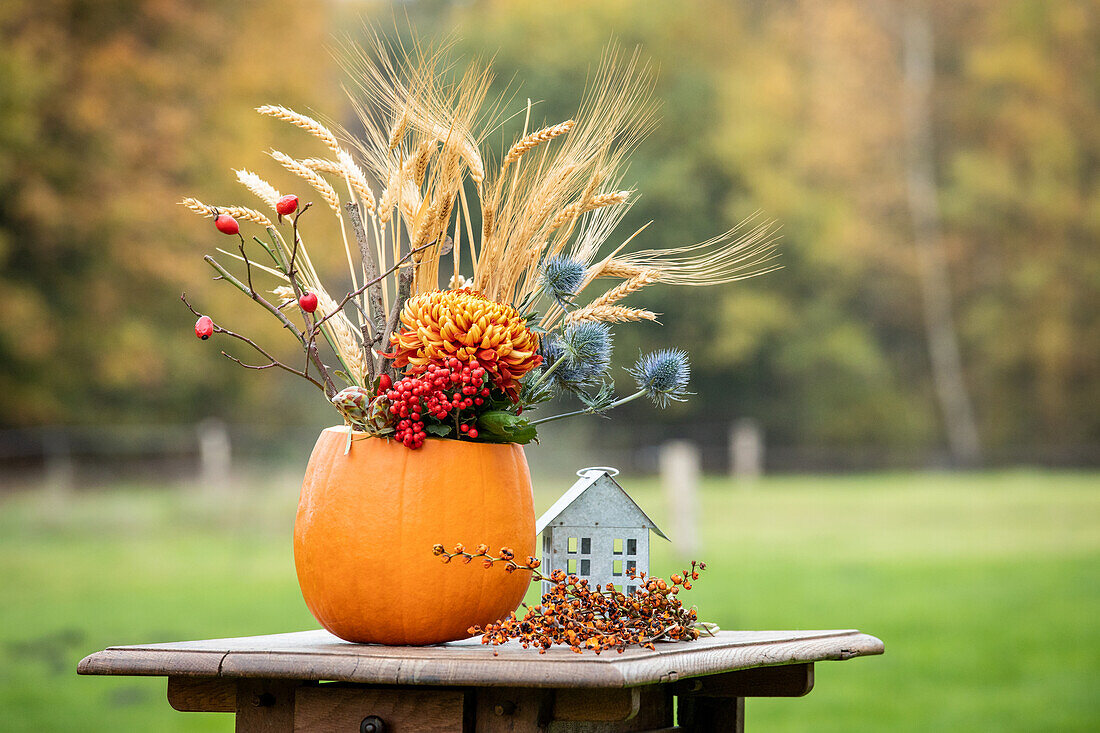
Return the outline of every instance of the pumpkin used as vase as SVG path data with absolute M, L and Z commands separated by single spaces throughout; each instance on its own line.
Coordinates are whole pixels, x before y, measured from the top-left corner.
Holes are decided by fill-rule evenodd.
M 295 523 L 294 552 L 299 585 L 308 608 L 322 626 L 343 640 L 394 645 L 424 645 L 465 638 L 469 627 L 498 621 L 518 606 L 531 580 L 529 571 L 506 572 L 502 565 L 486 569 L 476 562 L 459 568 L 446 566 L 431 552 L 435 543 L 474 545 L 485 542 L 493 551 L 509 546 L 519 558 L 534 554 L 535 524 L 529 471 L 522 446 L 429 438 L 419 450 L 411 451 L 396 441 L 355 433 L 347 451 L 348 427 L 334 427 L 322 431 L 307 466 Z

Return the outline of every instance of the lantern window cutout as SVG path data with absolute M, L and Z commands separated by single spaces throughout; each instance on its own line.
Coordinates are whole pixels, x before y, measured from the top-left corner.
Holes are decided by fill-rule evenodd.
M 649 573 L 649 539 L 652 532 L 667 540 L 665 535 L 614 479 L 618 471 L 612 468 L 598 467 L 578 470 L 579 480 L 537 521 L 537 532 L 542 534 L 542 569 L 548 577 L 555 569 L 587 579 L 593 588 L 598 584 L 605 587 L 611 582 L 622 590 L 624 581 L 629 581 L 626 570 Z M 553 584 L 544 582 L 543 593 L 549 592 Z M 636 591 L 636 585 L 626 585 L 625 590 L 629 593 Z

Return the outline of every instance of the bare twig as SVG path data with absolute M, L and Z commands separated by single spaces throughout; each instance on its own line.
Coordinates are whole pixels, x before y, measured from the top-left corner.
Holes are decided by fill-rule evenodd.
M 391 338 L 397 327 L 405 302 L 409 297 L 414 276 L 414 268 L 408 268 L 399 274 L 395 299 L 387 321 L 383 342 L 383 346 L 388 349 Z M 382 366 L 382 373 L 393 377 L 395 372 L 392 359 L 383 357 Z M 411 256 L 414 252 L 410 252 L 407 256 Z
M 215 323 L 213 323 L 213 332 L 223 334 L 241 341 L 249 345 L 267 359 L 269 363 L 261 365 L 254 365 L 248 364 L 222 350 L 222 355 L 247 369 L 260 370 L 272 368 L 278 368 L 303 378 L 313 384 L 328 395 L 328 390 L 326 386 L 306 372 L 295 369 L 283 363 L 255 342 L 247 337 L 224 328 Z M 202 317 L 191 305 L 184 294 L 180 295 L 182 301 L 195 316 Z
M 363 324 L 363 338 L 367 364 L 372 382 L 377 373 L 377 366 L 375 362 L 374 349 L 381 340 L 385 323 L 385 317 L 382 288 L 380 284 L 379 265 L 368 241 L 358 205 L 352 201 L 345 205 L 348 212 L 354 235 L 359 247 L 364 271 L 364 276 L 367 282 L 368 305 L 373 334 L 368 333 L 367 323 Z
M 281 311 L 253 289 L 245 285 L 232 275 L 219 263 L 212 257 L 208 255 L 203 259 L 214 268 L 223 279 L 236 287 L 247 295 L 258 304 L 273 315 L 306 347 L 307 339 L 299 329 Z M 326 388 L 326 392 L 331 398 L 337 391 L 327 368 L 321 360 L 314 343 L 311 348 L 307 347 L 310 358 L 323 378 Z
M 327 321 L 370 287 L 380 282 L 400 268 L 416 254 L 431 247 L 436 246 L 437 242 L 431 242 L 414 249 L 409 252 L 385 272 L 354 291 L 347 293 L 331 312 L 315 322 L 308 335 L 310 340 L 315 340 L 317 331 L 323 323 Z M 402 307 L 409 294 L 413 277 L 412 268 L 405 268 L 398 277 L 397 299 L 386 324 L 385 337 L 384 343 L 388 343 L 389 338 L 396 326 L 396 322 Z M 383 372 L 392 374 L 392 367 L 387 359 L 383 361 L 384 368 Z

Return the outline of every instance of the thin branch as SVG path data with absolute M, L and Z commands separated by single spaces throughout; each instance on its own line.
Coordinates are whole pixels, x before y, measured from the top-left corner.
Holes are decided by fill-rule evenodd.
M 207 255 L 203 259 L 214 268 L 222 278 L 242 291 L 258 304 L 277 318 L 299 341 L 303 346 L 307 346 L 307 339 L 299 329 L 276 307 L 248 286 L 244 285 L 211 256 Z M 322 376 L 329 396 L 335 395 L 337 391 L 327 368 L 322 362 L 314 344 L 311 348 L 307 347 L 314 365 Z
M 410 295 L 414 274 L 413 268 L 408 268 L 399 275 L 398 280 L 395 299 L 387 321 L 383 342 L 383 346 L 388 349 L 393 334 L 398 326 L 400 315 L 406 301 Z M 393 360 L 383 357 L 382 366 L 382 373 L 394 376 Z
M 359 247 L 363 266 L 368 298 L 369 318 L 373 327 L 373 335 L 369 334 L 366 323 L 363 324 L 363 336 L 368 366 L 372 380 L 376 373 L 376 365 L 374 359 L 374 349 L 381 340 L 385 326 L 385 314 L 379 267 L 375 254 L 369 244 L 358 205 L 349 201 L 345 206 L 348 212 L 354 235 Z
M 223 334 L 246 343 L 267 359 L 270 363 L 262 365 L 254 365 L 248 364 L 222 350 L 222 355 L 247 369 L 260 370 L 272 368 L 278 368 L 306 379 L 328 395 L 328 390 L 326 385 L 302 371 L 293 368 L 281 362 L 262 347 L 249 338 L 226 329 L 214 323 L 212 332 Z M 195 316 L 202 317 L 191 305 L 184 294 L 180 295 L 182 301 Z

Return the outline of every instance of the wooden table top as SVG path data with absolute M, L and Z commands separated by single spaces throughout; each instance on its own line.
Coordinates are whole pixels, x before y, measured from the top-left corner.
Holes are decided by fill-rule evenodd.
M 614 652 L 576 654 L 565 648 L 553 648 L 543 655 L 512 642 L 497 648 L 481 645 L 479 638 L 426 647 L 398 647 L 347 643 L 322 630 L 260 636 L 115 647 L 87 656 L 78 666 L 79 674 L 116 675 L 188 676 L 340 681 L 373 684 L 569 688 L 632 687 L 758 667 L 837 660 L 884 653 L 881 640 L 855 630 L 798 631 L 722 631 L 715 637 L 680 643 L 657 643 L 657 650 L 630 649 L 621 654 Z

